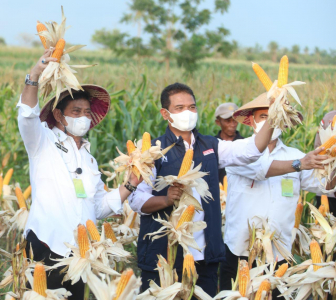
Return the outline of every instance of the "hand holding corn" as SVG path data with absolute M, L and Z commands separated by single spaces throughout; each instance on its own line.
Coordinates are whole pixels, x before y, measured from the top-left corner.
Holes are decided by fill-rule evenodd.
M 183 188 L 183 185 L 176 183 L 174 183 L 174 185 L 169 187 L 167 193 L 167 199 L 166 201 L 167 207 L 174 205 L 174 201 L 179 200 L 180 200 L 181 197 L 183 192 L 181 188 Z
M 32 69 L 30 73 L 30 80 L 34 81 L 38 81 L 39 78 L 42 73 L 46 68 L 47 67 L 49 62 L 57 62 L 57 58 L 51 57 L 53 50 L 52 48 L 45 50 L 43 55 L 41 56 L 36 64 Z M 42 60 L 45 60 L 45 63 L 42 63 Z
M 311 151 L 305 155 L 305 157 L 301 159 L 301 170 L 321 169 L 324 169 L 323 160 L 324 162 L 327 158 L 328 160 L 328 155 L 321 155 L 320 152 L 324 151 L 324 147 L 320 147 L 316 149 L 312 151 Z

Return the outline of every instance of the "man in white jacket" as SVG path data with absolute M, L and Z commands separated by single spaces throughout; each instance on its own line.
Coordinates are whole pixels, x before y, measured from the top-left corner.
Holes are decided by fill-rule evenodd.
M 247 259 L 249 254 L 248 249 L 249 232 L 248 224 L 256 223 L 256 227 L 261 227 L 261 221 L 258 217 L 266 218 L 273 232 L 275 230 L 282 240 L 287 251 L 291 252 L 291 233 L 295 219 L 295 212 L 301 189 L 315 193 L 320 191 L 320 183 L 312 175 L 312 160 L 320 163 L 328 157 L 324 155 L 317 155 L 322 149 L 314 150 L 306 155 L 297 149 L 284 145 L 279 138 L 281 130 L 275 129 L 268 147 L 261 158 L 257 161 L 248 165 L 227 168 L 228 188 L 228 193 L 226 201 L 226 218 L 224 238 L 225 248 L 225 260 L 221 266 L 221 290 L 231 289 L 231 278 L 236 279 L 238 258 Z M 264 93 L 248 104 L 237 110 L 233 116 L 237 121 L 249 126 L 252 126 L 255 132 L 259 131 L 261 126 L 267 121 L 269 104 L 266 93 Z M 277 256 L 279 261 L 278 266 L 285 262 L 284 258 L 273 246 L 274 262 Z M 274 300 L 278 293 L 273 292 Z

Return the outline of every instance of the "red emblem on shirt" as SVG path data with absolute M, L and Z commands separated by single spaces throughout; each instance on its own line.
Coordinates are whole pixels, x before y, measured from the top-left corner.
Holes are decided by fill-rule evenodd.
M 214 153 L 214 150 L 213 149 L 209 149 L 204 151 L 203 150 L 203 154 L 204 156 Z

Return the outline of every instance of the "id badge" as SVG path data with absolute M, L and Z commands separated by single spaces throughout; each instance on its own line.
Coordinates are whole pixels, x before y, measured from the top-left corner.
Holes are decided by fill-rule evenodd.
M 87 197 L 83 184 L 82 180 L 77 178 L 74 178 L 73 181 L 74 185 L 77 198 L 85 198 Z
M 282 196 L 287 197 L 293 197 L 293 179 L 281 179 L 281 184 Z

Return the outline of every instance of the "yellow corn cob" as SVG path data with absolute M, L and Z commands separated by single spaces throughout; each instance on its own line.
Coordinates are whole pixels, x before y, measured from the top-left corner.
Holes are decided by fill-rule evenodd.
M 111 226 L 108 222 L 104 222 L 103 225 L 104 227 L 105 237 L 112 240 L 112 241 L 114 244 L 117 240 L 114 232 Z
M 263 291 L 266 291 L 268 295 L 268 292 L 269 294 L 271 288 L 271 284 L 269 280 L 267 279 L 263 281 L 261 282 L 263 283 L 261 283 L 254 299 L 255 300 L 261 300 L 261 298 Z M 267 299 L 268 298 L 267 296 L 263 299 Z
M 238 279 L 238 281 L 239 291 L 242 297 L 246 297 L 246 293 L 247 287 L 250 281 L 250 275 L 249 268 L 248 264 L 246 260 L 241 260 L 239 264 Z
M 65 45 L 65 40 L 63 39 L 59 39 L 55 47 L 55 49 L 52 55 L 53 58 L 57 58 L 57 62 L 60 62 L 61 57 L 62 57 Z
M 183 265 L 183 273 L 185 273 L 186 272 L 188 277 L 190 278 L 192 274 L 192 276 L 196 276 L 196 270 L 195 265 L 194 258 L 192 254 L 187 254 L 184 256 Z
M 328 213 L 330 212 L 328 197 L 326 195 L 322 195 L 321 198 L 321 204 L 324 205 L 325 209 L 325 212 Z
M 224 191 L 224 188 L 222 183 L 220 181 L 219 186 L 220 190 Z
M 112 300 L 116 300 L 119 299 L 120 296 L 124 290 L 128 283 L 130 279 L 133 275 L 134 273 L 132 269 L 126 269 L 122 274 L 120 279 L 117 285 L 116 293 L 116 297 Z
M 317 263 L 321 263 L 323 262 L 322 258 L 322 254 L 320 246 L 315 239 L 312 239 L 311 243 L 310 244 L 310 248 L 311 256 L 313 264 Z M 322 266 L 318 266 L 314 265 L 313 267 L 314 271 L 316 271 L 321 268 L 322 268 Z
M 192 163 L 194 151 L 192 149 L 188 149 L 185 154 L 179 171 L 178 178 L 186 174 L 190 169 Z
M 27 209 L 27 207 L 25 201 L 24 196 L 20 188 L 20 187 L 17 186 L 15 189 L 15 195 L 16 195 L 20 210 L 22 208 Z
M 37 22 L 37 26 L 36 26 L 38 34 L 39 33 L 43 31 L 47 31 L 47 30 L 46 26 L 38 21 Z M 46 40 L 46 38 L 40 35 L 39 36 L 41 41 L 45 49 L 47 49 Z
M 271 80 L 264 70 L 257 64 L 252 62 L 252 67 L 255 73 L 261 82 L 264 86 L 267 92 L 268 91 L 269 91 L 273 84 Z
M 135 211 L 132 216 L 132 214 L 130 214 L 127 218 L 127 219 L 132 217 L 132 220 L 129 226 L 129 228 L 133 229 L 132 228 L 134 227 L 135 221 L 137 217 L 137 213 Z
M 227 176 L 225 175 L 223 179 L 223 188 L 226 194 L 227 194 L 227 190 L 228 186 Z
M 326 216 L 325 209 L 324 205 L 320 205 L 319 210 L 318 208 L 319 211 L 322 215 L 324 218 Z M 319 223 L 317 219 L 315 219 L 315 224 L 318 225 Z
M 302 203 L 298 203 L 297 206 L 295 213 L 295 223 L 294 227 L 298 229 L 300 224 L 303 211 L 303 205 Z
M 0 176 L 0 198 L 2 194 L 3 184 L 3 178 L 1 173 Z
M 183 223 L 192 221 L 194 216 L 195 210 L 195 209 L 194 205 L 189 205 L 184 211 L 181 216 L 176 227 L 177 230 Z
M 108 192 L 108 188 L 104 182 L 104 190 Z
M 40 295 L 44 297 L 46 297 L 47 281 L 46 276 L 46 272 L 44 267 L 41 263 L 37 263 L 34 270 L 34 279 L 33 290 Z
M 27 258 L 26 252 L 24 247 L 22 250 L 23 257 L 26 258 Z M 16 248 L 16 252 L 19 251 L 20 245 L 21 244 L 17 243 Z
M 92 220 L 87 220 L 86 222 L 86 226 L 90 235 L 91 239 L 91 240 L 100 241 L 100 235 L 96 226 Z
M 135 151 L 136 148 L 134 144 L 131 140 L 128 140 L 126 144 L 127 149 L 128 153 L 129 156 L 133 151 Z M 140 173 L 137 167 L 135 166 L 132 167 L 132 172 L 136 175 L 139 180 L 140 177 Z
M 143 135 L 142 140 L 142 147 L 141 151 L 142 153 L 150 149 L 151 145 L 151 137 L 149 133 L 147 132 L 146 131 Z
M 332 123 L 332 128 L 334 128 L 336 123 L 336 114 L 333 118 Z
M 2 168 L 4 169 L 7 165 L 10 158 L 11 153 L 9 151 L 4 157 L 2 161 Z
M 78 231 L 78 244 L 80 252 L 81 257 L 84 258 L 85 258 L 85 254 L 88 249 L 89 251 L 89 246 L 90 244 L 86 229 L 84 225 L 80 224 L 77 229 Z
M 336 147 L 333 147 L 330 153 L 331 158 L 332 157 L 336 157 Z
M 281 58 L 280 63 L 278 77 L 278 81 L 277 86 L 281 88 L 284 85 L 288 83 L 288 57 L 285 55 Z
M 286 272 L 288 268 L 288 263 L 285 263 L 281 265 L 276 272 L 274 276 L 277 277 L 282 277 Z
M 30 197 L 32 188 L 31 189 L 31 185 L 29 185 L 23 193 L 24 199 L 26 200 Z
M 318 154 L 320 155 L 322 155 L 326 154 L 328 149 L 332 147 L 332 146 L 336 144 L 336 135 L 333 136 L 326 141 L 325 143 L 320 146 L 320 147 L 324 147 L 326 149 L 322 151 Z
M 12 176 L 14 171 L 13 168 L 10 168 L 7 172 L 3 180 L 3 185 L 8 185 Z

